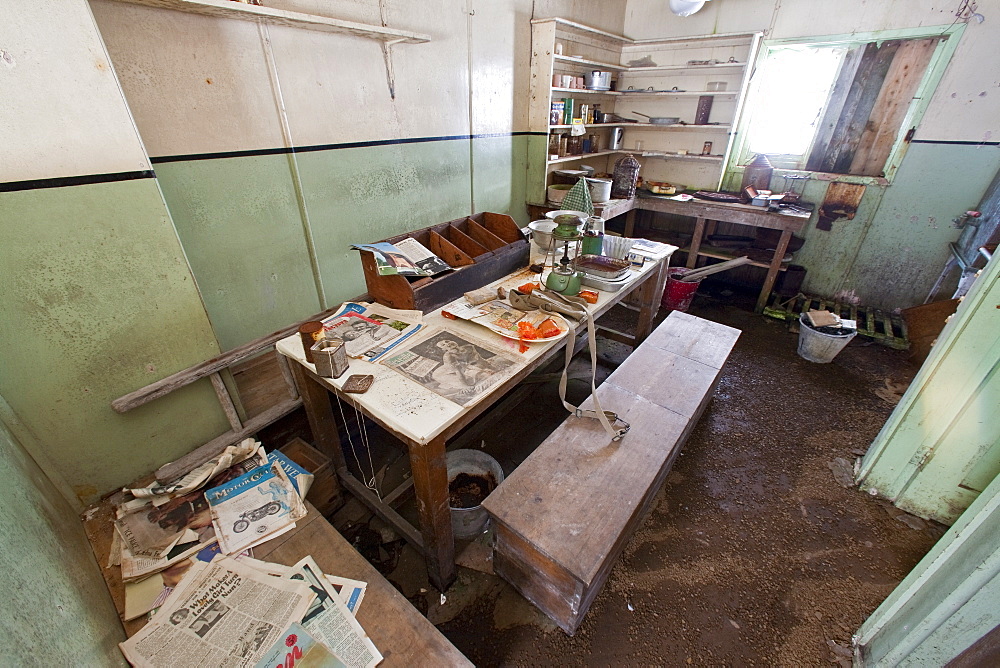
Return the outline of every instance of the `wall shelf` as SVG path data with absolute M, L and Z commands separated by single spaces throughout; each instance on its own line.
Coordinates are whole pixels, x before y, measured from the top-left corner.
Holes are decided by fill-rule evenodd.
M 559 163 L 570 162 L 576 160 L 586 159 L 615 154 L 623 152 L 618 150 L 607 150 L 605 151 L 601 151 L 594 153 L 590 153 L 567 156 L 547 161 L 546 164 L 550 165 Z
M 201 15 L 249 21 L 263 20 L 268 23 L 323 32 L 348 34 L 388 43 L 425 43 L 430 41 L 430 36 L 420 33 L 308 14 L 252 5 L 226 0 L 117 0 L 118 2 L 179 11 Z
M 568 56 L 557 54 L 553 56 L 554 60 L 568 63 L 574 65 L 583 65 L 599 67 L 604 70 L 625 71 L 630 69 L 624 66 L 598 61 L 585 59 L 581 57 Z
M 669 125 L 645 123 L 590 123 L 583 126 L 588 129 L 611 127 L 615 127 L 638 128 L 656 130 L 667 130 L 724 131 L 728 132 L 731 128 L 731 125 L 725 124 L 712 124 L 706 125 L 684 124 L 673 124 Z M 573 125 L 550 125 L 548 129 L 571 129 Z

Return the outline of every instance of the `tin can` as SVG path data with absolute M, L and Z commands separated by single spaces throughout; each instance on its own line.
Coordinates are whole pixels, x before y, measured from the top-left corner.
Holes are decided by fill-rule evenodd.
M 349 363 L 344 342 L 330 339 L 322 339 L 315 343 L 311 349 L 316 368 L 316 372 L 319 376 L 338 378 L 348 369 Z
M 712 148 L 713 144 L 710 140 L 703 143 L 702 155 L 710 155 Z
M 324 335 L 323 323 L 319 321 L 309 321 L 301 324 L 298 330 L 303 344 L 304 356 L 309 363 L 315 363 L 311 351 L 316 342 L 322 339 Z

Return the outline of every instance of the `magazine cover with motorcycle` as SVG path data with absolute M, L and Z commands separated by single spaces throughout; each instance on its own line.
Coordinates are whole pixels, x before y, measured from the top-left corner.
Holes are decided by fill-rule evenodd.
M 292 483 L 279 464 L 273 461 L 269 465 L 256 468 L 243 475 L 205 492 L 221 551 L 226 554 L 234 554 L 253 546 L 293 527 L 296 520 L 305 516 L 307 511 L 303 502 Z

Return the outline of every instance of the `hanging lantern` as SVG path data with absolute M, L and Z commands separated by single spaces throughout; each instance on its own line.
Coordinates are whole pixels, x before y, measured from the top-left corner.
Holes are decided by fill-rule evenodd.
M 640 163 L 631 154 L 627 154 L 616 162 L 614 169 L 611 196 L 616 199 L 630 199 L 635 196 L 636 186 L 640 167 Z

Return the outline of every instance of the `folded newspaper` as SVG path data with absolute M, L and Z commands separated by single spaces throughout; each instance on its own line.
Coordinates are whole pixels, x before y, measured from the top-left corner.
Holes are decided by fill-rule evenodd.
M 232 554 L 261 543 L 278 532 L 294 526 L 294 521 L 306 515 L 306 507 L 279 463 L 272 462 L 248 472 L 241 476 L 205 492 L 217 538 L 223 553 Z
M 182 579 L 173 593 L 143 629 L 119 646 L 130 664 L 139 668 L 198 666 L 254 667 L 291 623 L 302 618 L 317 595 L 307 582 L 271 577 L 233 559 L 222 557 L 210 563 L 196 562 Z

